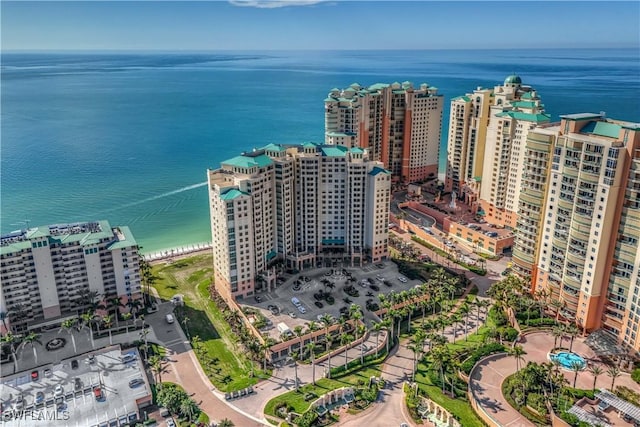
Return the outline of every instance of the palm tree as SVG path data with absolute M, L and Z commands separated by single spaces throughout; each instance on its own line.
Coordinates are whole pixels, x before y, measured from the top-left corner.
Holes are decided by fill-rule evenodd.
M 576 387 L 576 385 L 578 374 L 583 368 L 583 364 L 581 362 L 573 360 L 570 364 L 570 369 L 575 373 L 574 377 L 573 386 L 574 390 Z
M 331 378 L 331 352 L 329 352 L 328 355 L 327 361 L 328 367 L 326 372 L 326 376 L 327 378 Z M 326 339 L 329 345 L 330 348 L 333 342 L 333 339 L 329 334 Z
M 376 350 L 375 355 L 376 359 L 377 359 L 379 351 L 378 350 L 379 338 L 379 334 L 381 330 L 385 328 L 385 326 L 384 321 L 376 322 L 374 321 L 372 325 L 372 329 L 375 333 L 376 337 L 376 346 L 375 344 Z
M 192 422 L 195 415 L 199 413 L 199 409 L 196 403 L 190 398 L 186 398 L 181 401 L 179 409 L 182 415 L 187 417 L 190 423 Z
M 305 345 L 305 351 L 309 354 L 311 362 L 312 368 L 312 384 L 315 385 L 315 349 L 316 345 L 315 343 L 310 341 L 310 342 Z
M 554 337 L 554 348 L 557 348 L 557 341 L 559 337 L 561 339 L 560 346 L 562 346 L 562 339 L 564 335 L 564 329 L 560 326 L 554 326 L 552 330 L 552 334 Z
M 467 341 L 468 333 L 467 324 L 468 326 L 468 318 L 471 311 L 471 308 L 467 302 L 466 301 L 458 308 L 458 313 L 460 313 L 460 315 L 464 316 L 464 325 L 465 341 Z
M 299 353 L 297 352 L 289 352 L 289 357 L 293 360 L 294 364 L 295 387 L 296 391 L 300 390 L 299 389 L 298 371 L 298 367 Z
M 593 389 L 595 392 L 597 379 L 602 373 L 604 373 L 603 369 L 598 365 L 592 365 L 589 369 L 589 371 L 592 375 L 594 378 L 593 385 Z
M 320 329 L 320 327 L 316 321 L 310 320 L 307 325 L 307 329 L 306 333 L 309 333 L 314 334 L 312 333 Z M 317 337 L 318 336 L 314 337 L 314 342 L 318 343 L 317 342 Z
M 330 315 L 328 313 L 324 313 L 320 318 L 321 323 L 324 325 L 325 333 L 325 351 L 329 353 L 329 329 L 334 323 L 334 318 Z
M 111 315 L 104 315 L 101 320 L 107 330 L 109 335 L 109 340 L 111 346 L 112 344 L 112 332 L 111 328 L 113 324 L 113 319 Z
M 190 319 L 189 317 L 185 315 L 182 320 L 183 327 L 186 334 L 188 340 L 190 340 L 190 336 L 188 326 Z
M 226 418 L 222 419 L 218 424 L 217 423 L 218 427 L 235 427 L 235 424 L 230 420 Z
M 340 335 L 340 342 L 342 346 L 346 346 L 351 342 L 353 341 L 353 336 L 346 333 L 344 333 Z M 345 348 L 344 352 L 345 356 L 345 362 L 344 367 L 345 371 L 347 369 L 348 359 L 348 348 Z
M 567 331 L 565 332 L 570 336 L 571 342 L 570 340 L 570 345 L 569 352 L 572 352 L 572 347 L 574 340 L 580 333 L 580 331 L 577 326 L 576 326 L 572 324 L 567 327 Z
M 612 378 L 611 389 L 612 393 L 614 390 L 615 381 L 621 374 L 621 372 L 618 366 L 611 366 L 607 368 L 607 374 Z
M 145 357 L 145 364 L 146 362 L 148 345 L 147 336 L 150 332 L 149 329 L 145 328 L 144 328 L 140 331 L 139 335 L 142 340 L 143 339 L 145 352 L 144 351 Z M 111 338 L 111 332 L 110 334 L 110 340 Z
M 95 316 L 93 312 L 89 311 L 84 313 L 80 316 L 80 322 L 77 329 L 81 330 L 86 328 L 88 330 L 90 338 L 92 349 L 95 350 L 95 346 L 93 334 L 93 330 L 92 326 Z
M 512 348 L 508 350 L 508 354 L 512 356 L 513 356 L 516 361 L 517 372 L 519 372 L 520 368 L 520 361 L 524 361 L 524 357 L 523 357 L 526 353 L 521 345 L 516 345 L 512 347 Z
M 555 320 L 557 321 L 559 317 L 560 313 L 560 310 L 564 307 L 564 303 L 561 301 L 556 299 L 552 299 L 550 302 L 550 306 L 554 308 L 555 314 Z
M 30 345 L 32 348 L 36 365 L 38 364 L 37 352 L 35 346 L 36 343 L 42 345 L 42 343 L 40 340 L 40 335 L 32 331 L 22 338 L 22 343 L 21 345 L 23 348 L 27 346 L 25 345 Z
M 12 331 L 7 331 L 6 334 L 1 337 L 0 340 L 3 344 L 8 344 L 14 363 L 14 373 L 18 371 L 18 367 L 16 350 L 19 346 L 20 342 L 20 337 L 10 332 Z
M 161 387 L 162 379 L 161 375 L 166 372 L 166 367 L 164 359 L 158 355 L 154 355 L 149 358 L 149 364 L 153 372 L 157 377 L 158 381 L 157 382 L 158 386 Z
M 433 348 L 431 352 L 431 356 L 434 367 L 436 371 L 440 371 L 442 391 L 444 395 L 445 389 L 444 390 L 445 381 L 445 377 L 444 373 L 447 366 L 451 358 L 450 350 L 445 346 L 443 345 Z
M 298 338 L 298 345 L 299 357 L 302 358 L 302 349 L 303 345 L 302 338 L 304 334 L 304 327 L 299 325 L 298 325 L 294 327 L 293 331 L 294 335 Z
M 263 371 L 266 371 L 266 366 L 267 360 L 269 357 L 270 350 L 271 346 L 275 344 L 275 340 L 269 337 L 268 337 L 264 339 L 264 341 L 260 343 L 260 350 L 263 354 Z
M 63 331 L 67 332 L 71 337 L 72 343 L 74 350 L 74 354 L 77 353 L 76 343 L 75 341 L 74 330 L 77 330 L 78 322 L 78 318 L 70 318 L 72 319 L 67 319 L 62 322 L 60 328 L 58 332 L 59 333 Z

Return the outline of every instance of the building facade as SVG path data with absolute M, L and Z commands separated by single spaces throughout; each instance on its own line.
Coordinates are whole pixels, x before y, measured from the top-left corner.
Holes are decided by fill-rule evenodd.
M 448 166 L 446 182 L 446 188 L 456 192 L 456 196 L 475 206 L 478 213 L 484 216 L 489 223 L 515 228 L 517 219 L 517 204 L 522 176 L 521 172 L 525 158 L 525 144 L 527 133 L 536 126 L 548 122 L 551 116 L 544 114 L 544 106 L 534 89 L 524 84 L 519 76 L 511 75 L 506 78 L 503 85 L 496 86 L 493 90 L 478 88 L 472 93 L 452 99 L 448 144 Z
M 5 314 L 2 329 L 10 328 L 15 331 L 38 325 L 53 324 L 87 309 L 97 301 L 87 301 L 87 296 L 93 296 L 102 301 L 118 298 L 124 306 L 130 300 L 141 298 L 138 246 L 128 227 L 111 227 L 107 221 L 42 226 L 18 231 L 2 236 L 0 250 L 1 274 L 0 311 Z
M 443 105 L 443 96 L 437 94 L 437 88 L 422 83 L 419 88 L 414 88 L 411 82 L 390 84 L 377 84 L 367 87 L 363 87 L 356 83 L 344 90 L 332 89 L 325 101 L 325 143 L 330 144 L 367 149 L 372 159 L 383 163 L 395 179 L 405 182 L 414 182 L 437 177 L 440 140 L 441 136 Z
M 274 265 L 279 260 L 289 268 L 301 270 L 329 260 L 355 265 L 383 260 L 388 257 L 388 228 L 391 176 L 381 163 L 369 159 L 367 151 L 356 147 L 348 148 L 342 145 L 324 145 L 307 143 L 295 146 L 270 145 L 222 162 L 220 169 L 208 171 L 214 263 L 217 289 L 224 296 L 233 298 L 253 295 L 257 289 L 270 288 L 276 285 Z
M 636 350 L 640 349 L 639 325 L 640 321 L 640 252 L 637 247 L 640 236 L 640 124 L 619 121 L 608 119 L 602 114 L 577 114 L 562 116 L 560 124 L 536 129 L 531 132 L 527 142 L 527 161 L 523 181 L 523 191 L 519 194 L 520 217 L 514 252 L 514 265 L 523 272 L 530 271 L 532 276 L 532 291 L 547 289 L 552 297 L 562 303 L 561 316 L 577 324 L 587 331 L 603 328 L 613 333 L 623 342 Z M 537 235 L 537 252 L 532 240 Z M 535 265 L 530 266 L 532 256 L 536 257 Z

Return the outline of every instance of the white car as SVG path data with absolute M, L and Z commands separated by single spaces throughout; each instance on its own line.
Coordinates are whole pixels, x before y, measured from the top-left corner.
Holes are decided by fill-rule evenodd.
M 404 278 L 406 277 L 400 276 L 399 275 L 398 280 L 403 283 L 407 283 L 408 281 L 408 279 Z
M 63 395 L 64 391 L 63 387 L 59 384 L 55 387 L 54 392 L 54 396 L 58 397 L 59 396 Z
M 294 297 L 293 298 L 292 296 L 291 301 L 296 307 L 299 307 L 301 304 L 300 300 L 298 298 Z
M 301 314 L 305 314 L 306 313 L 306 309 L 302 306 L 301 305 L 297 307 L 299 311 Z
M 295 313 L 293 312 L 289 312 L 288 314 L 291 318 L 295 318 L 297 317 Z

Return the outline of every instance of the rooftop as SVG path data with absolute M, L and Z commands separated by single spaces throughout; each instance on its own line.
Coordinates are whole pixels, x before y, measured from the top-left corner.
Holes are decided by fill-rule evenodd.
M 238 190 L 234 188 L 231 188 L 226 190 L 221 193 L 220 198 L 223 200 L 232 200 L 236 198 L 244 195 L 248 195 L 248 193 Z
M 244 154 L 222 162 L 223 165 L 227 165 L 235 167 L 245 168 L 260 167 L 265 167 L 273 164 L 273 160 L 264 154 L 253 156 Z
M 151 389 L 140 360 L 140 356 L 136 350 L 129 350 L 133 359 L 127 363 L 122 362 L 123 352 L 117 347 L 111 347 L 103 351 L 95 352 L 92 362 L 87 354 L 37 368 L 39 377 L 36 382 L 31 380 L 31 372 L 27 371 L 3 377 L 0 389 L 0 399 L 5 409 L 14 406 L 21 395 L 23 399 L 23 410 L 35 415 L 50 416 L 57 411 L 60 420 L 66 412 L 69 421 L 58 425 L 86 426 L 115 425 L 138 418 L 138 402 L 151 400 Z M 3 417 L 3 427 L 30 425 L 24 421 L 32 419 L 31 415 L 15 420 L 8 420 Z M 93 391 L 94 387 L 100 387 L 105 399 L 96 400 Z M 142 379 L 144 383 L 134 388 L 128 387 L 131 379 Z M 42 403 L 34 403 L 38 393 L 42 393 Z M 57 386 L 61 386 L 61 392 L 57 396 L 55 390 Z M 72 360 L 78 361 L 76 369 L 71 366 Z

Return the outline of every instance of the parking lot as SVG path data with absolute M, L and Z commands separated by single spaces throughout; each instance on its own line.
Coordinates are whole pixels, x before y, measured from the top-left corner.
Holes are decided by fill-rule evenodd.
M 3 378 L 0 393 L 0 401 L 2 405 L 2 426 L 54 425 L 59 426 L 89 426 L 112 427 L 127 425 L 138 418 L 138 405 L 151 400 L 151 391 L 137 351 L 131 350 L 124 353 L 117 348 L 112 347 L 106 351 L 96 352 L 64 360 L 59 363 L 41 366 L 35 369 Z
M 361 267 L 340 267 L 306 270 L 295 275 L 285 276 L 285 281 L 273 291 L 258 294 L 256 300 L 248 299 L 243 302 L 243 306 L 258 308 L 268 320 L 268 324 L 262 331 L 267 332 L 273 339 L 280 340 L 284 328 L 283 324 L 292 331 L 297 326 L 306 324 L 312 320 L 322 325 L 319 319 L 323 314 L 330 314 L 335 319 L 339 318 L 341 309 L 345 310 L 352 304 L 360 305 L 364 313 L 364 320 L 368 323 L 377 318 L 367 307 L 367 302 L 379 304 L 378 294 L 383 293 L 387 294 L 392 291 L 400 292 L 421 284 L 420 280 L 409 280 L 400 274 L 395 263 L 387 261 L 383 263 Z M 333 299 L 333 304 L 328 303 L 327 292 Z M 350 290 L 352 295 L 348 295 L 345 289 Z

